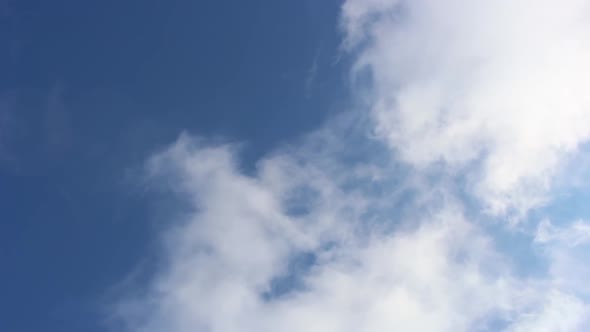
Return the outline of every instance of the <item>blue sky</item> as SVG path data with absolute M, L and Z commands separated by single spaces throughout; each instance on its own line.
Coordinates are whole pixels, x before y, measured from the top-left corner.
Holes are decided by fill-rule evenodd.
M 581 0 L 507 0 L 474 2 L 465 0 L 225 1 L 19 1 L 0 2 L 0 151 L 0 331 L 11 331 L 272 332 L 429 331 L 586 331 L 590 326 L 590 270 L 587 266 L 590 243 L 589 177 L 590 104 L 585 87 L 590 86 L 590 8 Z
M 339 42 L 336 26 L 338 5 L 336 1 L 317 2 L 260 1 L 242 5 L 238 2 L 198 1 L 25 1 L 1 2 L 2 37 L 0 133 L 1 259 L 2 263 L 0 331 L 102 331 L 100 315 L 96 312 L 108 289 L 123 278 L 148 253 L 154 229 L 159 227 L 152 216 L 158 208 L 146 196 L 134 173 L 154 150 L 174 141 L 182 130 L 246 142 L 244 167 L 248 167 L 265 151 L 314 127 L 329 114 L 339 111 L 346 74 L 341 71 L 336 52 Z

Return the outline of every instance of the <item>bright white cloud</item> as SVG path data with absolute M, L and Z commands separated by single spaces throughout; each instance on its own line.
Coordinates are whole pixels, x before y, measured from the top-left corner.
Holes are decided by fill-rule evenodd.
M 357 71 L 370 70 L 372 80 L 371 99 L 376 130 L 399 154 L 402 159 L 418 167 L 424 167 L 440 161 L 460 172 L 468 172 L 474 191 L 493 213 L 523 212 L 545 200 L 554 175 L 564 159 L 590 137 L 590 96 L 586 90 L 590 83 L 590 3 L 582 0 L 516 0 L 482 1 L 453 0 L 447 1 L 425 0 L 408 1 L 392 0 L 349 0 L 343 6 L 343 23 L 348 36 L 348 47 L 360 46 Z

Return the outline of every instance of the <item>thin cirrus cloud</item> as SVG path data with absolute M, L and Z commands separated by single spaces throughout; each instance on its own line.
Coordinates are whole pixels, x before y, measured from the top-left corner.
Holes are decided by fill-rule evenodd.
M 514 1 L 348 0 L 341 7 L 345 49 L 357 58 L 352 76 L 368 73 L 368 80 L 358 80 L 370 108 L 341 116 L 309 135 L 260 159 L 254 175 L 240 171 L 237 147 L 183 134 L 171 147 L 154 155 L 147 164 L 148 178 L 172 190 L 190 204 L 187 212 L 162 235 L 160 265 L 142 295 L 124 296 L 112 306 L 113 317 L 128 331 L 210 331 L 214 332 L 257 331 L 289 332 L 294 331 L 584 331 L 590 327 L 590 309 L 586 284 L 590 272 L 583 268 L 590 225 L 583 221 L 560 225 L 526 219 L 526 212 L 550 201 L 554 183 L 590 135 L 590 99 L 583 93 L 590 80 L 590 16 L 584 1 Z M 525 231 L 522 242 L 534 252 L 528 259 L 544 261 L 544 268 L 529 274 L 519 273 L 510 249 L 501 247 L 501 237 L 515 231 Z M 514 220 L 514 214 L 536 231 L 517 230 L 502 222 L 500 231 L 491 232 L 485 224 L 490 215 L 499 220 Z M 370 128 L 364 128 L 360 119 L 369 117 Z

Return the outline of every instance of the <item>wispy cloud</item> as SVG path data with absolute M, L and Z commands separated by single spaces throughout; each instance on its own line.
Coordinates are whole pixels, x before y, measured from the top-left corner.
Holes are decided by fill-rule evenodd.
M 310 66 L 307 72 L 307 74 L 304 87 L 305 95 L 306 98 L 310 98 L 312 94 L 314 86 L 317 76 L 319 67 L 318 63 L 319 53 L 319 49 L 318 51 L 314 57 Z

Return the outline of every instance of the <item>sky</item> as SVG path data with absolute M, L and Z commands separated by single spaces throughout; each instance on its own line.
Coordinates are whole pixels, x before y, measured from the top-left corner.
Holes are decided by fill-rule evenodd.
M 0 0 L 0 167 L 0 331 L 209 332 L 510 331 L 587 331 L 590 327 L 590 169 L 590 95 L 590 3 L 584 0 L 446 0 L 204 1 L 185 0 L 158 1 Z

